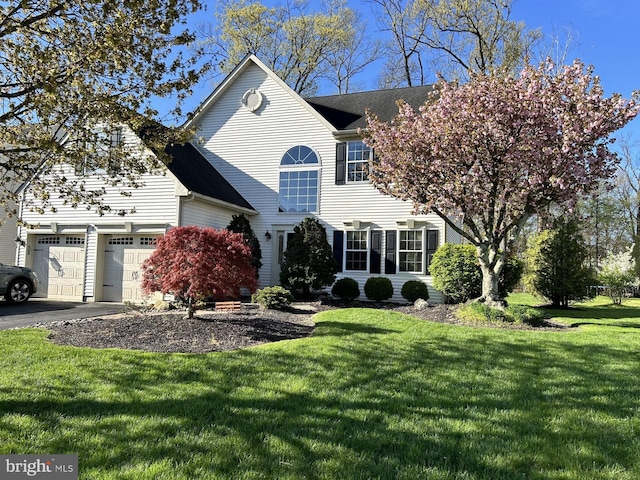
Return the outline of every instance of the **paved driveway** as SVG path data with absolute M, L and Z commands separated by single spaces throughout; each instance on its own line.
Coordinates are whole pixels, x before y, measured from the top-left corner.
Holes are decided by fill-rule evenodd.
M 88 318 L 124 312 L 124 305 L 119 303 L 90 303 L 58 301 L 38 298 L 34 298 L 21 305 L 8 304 L 4 299 L 0 300 L 0 330 L 4 329 L 27 326 L 36 323 L 42 323 L 83 318 Z

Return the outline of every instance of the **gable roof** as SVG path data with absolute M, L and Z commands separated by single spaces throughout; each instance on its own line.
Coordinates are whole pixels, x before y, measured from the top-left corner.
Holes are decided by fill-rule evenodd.
M 262 62 L 254 54 L 248 54 L 227 76 L 201 104 L 196 109 L 182 127 L 186 128 L 190 128 L 197 124 L 200 119 L 206 112 L 243 73 L 251 66 L 256 66 L 262 70 L 268 78 L 272 80 L 291 96 L 293 100 L 300 104 L 312 115 L 318 119 L 327 129 L 332 130 L 334 129 L 331 123 L 326 120 L 322 115 L 313 108 L 297 93 L 290 87 L 274 72 Z
M 184 145 L 176 144 L 166 147 L 165 152 L 172 156 L 172 160 L 166 165 L 171 173 L 190 191 L 216 200 L 252 211 L 257 213 L 250 203 L 238 192 L 192 144 L 188 143 Z
M 356 130 L 367 126 L 365 111 L 368 109 L 377 115 L 382 121 L 390 121 L 398 112 L 397 101 L 402 100 L 416 109 L 427 101 L 430 93 L 434 91 L 435 85 L 430 85 L 379 90 L 345 94 L 304 98 L 293 90 L 268 67 L 255 56 L 249 53 L 215 89 L 211 95 L 194 111 L 183 127 L 190 128 L 197 124 L 200 119 L 210 107 L 242 74 L 249 66 L 254 65 L 263 70 L 266 75 L 274 81 L 296 101 L 314 116 L 328 129 L 336 135 L 342 134 L 354 134 Z
M 365 112 L 367 109 L 376 114 L 382 121 L 389 122 L 398 112 L 397 101 L 402 100 L 416 109 L 427 101 L 430 93 L 434 91 L 434 85 L 409 87 L 344 94 L 306 98 L 307 103 L 313 108 L 338 130 L 354 130 L 367 127 Z

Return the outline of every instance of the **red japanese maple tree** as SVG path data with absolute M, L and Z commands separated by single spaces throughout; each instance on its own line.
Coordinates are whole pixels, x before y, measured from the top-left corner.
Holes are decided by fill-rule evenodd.
M 638 94 L 626 101 L 618 93 L 606 98 L 598 77 L 593 74 L 593 68 L 577 61 L 558 70 L 551 62 L 525 67 L 518 78 L 496 75 L 479 75 L 460 86 L 441 82 L 436 94 L 417 111 L 407 104 L 400 104 L 397 117 L 388 124 L 369 112 L 365 143 L 375 149 L 377 160 L 371 165 L 370 180 L 382 193 L 413 202 L 415 214 L 435 212 L 454 230 L 476 247 L 483 274 L 482 299 L 494 305 L 502 305 L 498 287 L 498 280 L 505 262 L 509 245 L 529 218 L 550 204 L 571 205 L 583 194 L 593 191 L 601 180 L 614 175 L 618 158 L 610 149 L 610 135 L 634 118 L 638 112 Z
M 253 256 L 241 233 L 192 226 L 173 228 L 159 238 L 155 252 L 142 264 L 143 272 L 142 290 L 148 293 L 156 292 L 171 293 L 186 300 L 189 306 L 189 318 L 193 317 L 194 303 L 210 295 L 218 300 L 231 298 L 236 299 L 240 297 L 240 289 L 244 287 L 253 292 L 257 287 L 257 272 L 251 264 Z

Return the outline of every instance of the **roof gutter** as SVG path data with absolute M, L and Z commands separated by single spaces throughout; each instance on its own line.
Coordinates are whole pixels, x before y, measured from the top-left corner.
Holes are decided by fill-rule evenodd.
M 217 199 L 201 194 L 189 190 L 188 194 L 190 200 L 198 199 L 230 209 L 245 213 L 248 215 L 254 216 L 259 214 L 259 212 L 252 208 L 243 207 L 232 203 Z

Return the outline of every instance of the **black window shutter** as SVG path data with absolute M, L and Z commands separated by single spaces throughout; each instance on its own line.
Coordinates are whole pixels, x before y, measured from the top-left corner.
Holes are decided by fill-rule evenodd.
M 339 230 L 334 230 L 333 235 L 333 254 L 337 264 L 338 273 L 343 271 L 343 263 L 344 241 L 344 232 Z
M 438 230 L 427 230 L 427 245 L 426 254 L 427 260 L 426 267 L 427 275 L 429 272 L 429 266 L 434 254 L 438 247 Z
M 336 145 L 336 160 L 335 183 L 337 185 L 344 185 L 346 178 L 346 163 L 347 143 L 340 143 Z
M 377 274 L 381 273 L 382 245 L 382 236 L 383 232 L 380 230 L 371 230 L 370 255 L 370 273 L 374 273 Z
M 396 240 L 397 232 L 394 230 L 386 231 L 385 263 L 385 274 L 396 274 Z

